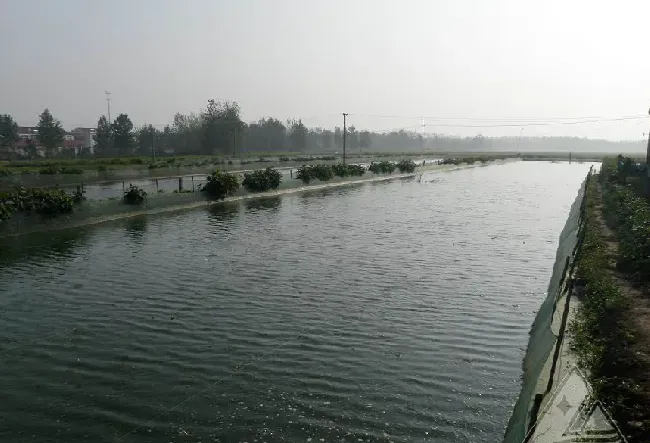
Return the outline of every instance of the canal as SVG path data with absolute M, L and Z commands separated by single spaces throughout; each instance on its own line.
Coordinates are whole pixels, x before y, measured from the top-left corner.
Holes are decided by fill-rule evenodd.
M 520 388 L 521 366 L 531 323 L 546 293 L 561 230 L 590 164 L 515 162 L 448 172 L 432 172 L 418 178 L 363 184 L 218 205 L 205 209 L 117 221 L 76 229 L 0 240 L 0 441 L 5 442 L 334 442 L 500 442 Z

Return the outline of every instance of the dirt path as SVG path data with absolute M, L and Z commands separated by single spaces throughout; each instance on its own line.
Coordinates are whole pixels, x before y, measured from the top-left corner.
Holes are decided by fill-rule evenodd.
M 631 428 L 639 430 L 638 438 L 630 440 L 636 442 L 650 442 L 650 298 L 647 286 L 636 282 L 634 278 L 616 269 L 616 261 L 619 245 L 616 235 L 608 226 L 603 215 L 602 192 L 599 184 L 596 202 L 595 213 L 600 226 L 601 234 L 608 251 L 609 265 L 609 272 L 618 285 L 622 293 L 629 300 L 629 323 L 635 337 L 634 343 L 629 350 L 631 355 L 635 357 L 636 364 L 630 374 L 620 374 L 633 380 L 639 385 L 641 397 L 645 406 L 630 424 Z

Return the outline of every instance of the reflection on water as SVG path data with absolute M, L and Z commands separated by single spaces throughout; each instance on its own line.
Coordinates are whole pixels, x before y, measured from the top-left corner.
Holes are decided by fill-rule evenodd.
M 128 217 L 124 222 L 124 226 L 128 237 L 134 240 L 141 240 L 146 233 L 148 220 L 147 216 Z
M 218 222 L 226 221 L 230 220 L 239 215 L 241 208 L 241 201 L 226 201 L 219 204 L 213 205 L 206 208 L 206 210 L 209 215 L 210 220 Z
M 260 210 L 271 209 L 275 209 L 279 208 L 282 202 L 282 196 L 271 196 L 263 198 L 255 199 L 248 199 L 244 200 L 244 204 L 246 209 L 251 211 Z
M 92 229 L 88 227 L 62 230 L 54 232 L 37 232 L 32 234 L 13 237 L 0 238 L 0 266 L 5 265 L 13 264 L 22 260 L 32 260 L 43 257 L 60 256 L 67 256 L 73 253 L 74 249 L 85 244 L 92 235 Z
M 411 180 L 366 184 L 343 189 L 325 189 L 264 200 L 227 202 L 205 209 L 123 220 L 93 227 L 31 236 L 0 245 L 0 442 L 165 442 L 443 442 L 495 443 L 501 439 L 520 386 L 521 364 L 532 320 L 544 297 L 554 260 L 558 237 L 588 166 L 529 162 L 425 175 L 423 182 L 440 178 L 433 187 Z

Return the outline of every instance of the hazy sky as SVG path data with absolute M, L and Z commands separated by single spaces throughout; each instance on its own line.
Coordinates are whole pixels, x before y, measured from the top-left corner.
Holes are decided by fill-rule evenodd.
M 366 0 L 183 0 L 0 0 L 0 37 L 4 51 L 0 73 L 0 113 L 11 113 L 20 124 L 33 124 L 45 106 L 67 126 L 94 126 L 98 117 L 106 112 L 105 89 L 112 92 L 111 115 L 127 112 L 137 126 L 145 122 L 160 125 L 170 122 L 175 112 L 199 111 L 209 98 L 238 101 L 247 122 L 263 116 L 302 117 L 307 125 L 330 127 L 341 123 L 341 112 L 350 112 L 349 122 L 360 128 L 383 130 L 405 127 L 420 129 L 419 115 L 425 117 L 426 131 L 465 135 L 519 135 L 521 127 L 504 119 L 538 121 L 560 118 L 646 116 L 650 105 L 650 58 L 648 54 L 650 1 L 546 0 Z M 635 120 L 525 127 L 523 135 L 570 135 L 617 139 L 637 139 L 650 129 L 650 117 Z M 484 128 L 457 126 L 506 123 L 517 126 Z

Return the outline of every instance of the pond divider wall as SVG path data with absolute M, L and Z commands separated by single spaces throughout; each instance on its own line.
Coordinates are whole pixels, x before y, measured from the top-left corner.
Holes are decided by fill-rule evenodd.
M 201 192 L 150 194 L 145 205 L 124 205 L 120 198 L 105 200 L 88 200 L 76 206 L 72 214 L 62 214 L 52 218 L 32 215 L 16 215 L 3 223 L 0 229 L 0 238 L 39 232 L 73 228 L 126 218 L 212 206 L 223 202 L 272 197 L 279 195 L 303 192 L 335 187 L 356 185 L 367 183 L 417 177 L 427 172 L 449 172 L 457 170 L 504 164 L 514 160 L 499 160 L 485 164 L 459 165 L 459 166 L 433 165 L 419 166 L 413 173 L 398 173 L 387 175 L 377 175 L 367 172 L 363 177 L 353 178 L 343 178 L 337 177 L 327 182 L 314 181 L 307 185 L 296 179 L 283 180 L 278 190 L 259 193 L 250 193 L 242 187 L 231 196 L 221 200 L 207 200 Z
M 523 378 L 521 392 L 515 405 L 504 436 L 504 443 L 523 443 L 529 430 L 536 421 L 540 406 L 545 396 L 551 392 L 560 346 L 555 346 L 561 342 L 566 326 L 567 306 L 557 304 L 561 297 L 571 289 L 569 276 L 572 270 L 576 253 L 579 246 L 580 229 L 584 207 L 584 196 L 586 181 L 584 181 L 570 210 L 568 218 L 561 233 L 552 276 L 548 286 L 547 295 L 536 316 L 530 331 L 528 345 L 523 363 Z M 562 325 L 556 337 L 551 328 L 555 312 L 558 308 L 563 310 Z M 542 383 L 545 387 L 545 394 L 540 394 L 538 388 Z M 549 374 L 544 369 L 548 363 L 551 358 Z

